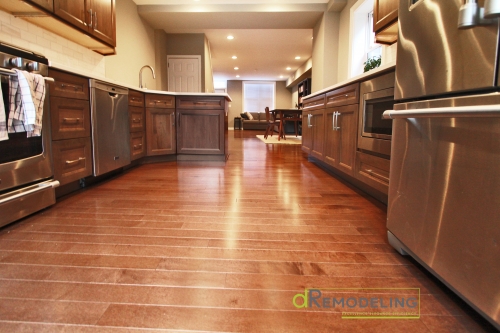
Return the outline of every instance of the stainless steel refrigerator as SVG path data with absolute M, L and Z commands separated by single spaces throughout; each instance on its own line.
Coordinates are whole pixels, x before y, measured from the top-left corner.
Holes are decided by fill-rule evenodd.
M 469 0 L 401 0 L 399 10 L 399 31 L 395 91 L 396 106 L 384 113 L 384 117 L 393 119 L 387 229 L 390 243 L 402 254 L 409 254 L 440 279 L 500 330 L 500 135 L 499 52 L 499 24 L 500 0 L 479 1 Z

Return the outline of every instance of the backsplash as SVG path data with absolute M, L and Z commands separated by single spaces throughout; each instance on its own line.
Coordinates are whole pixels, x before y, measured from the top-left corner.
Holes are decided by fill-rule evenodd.
M 56 35 L 46 30 L 21 19 L 15 17 L 3 11 L 0 11 L 0 41 L 41 54 L 48 58 L 51 64 L 55 66 L 66 67 L 98 76 L 105 77 L 105 61 L 103 56 L 64 38 Z

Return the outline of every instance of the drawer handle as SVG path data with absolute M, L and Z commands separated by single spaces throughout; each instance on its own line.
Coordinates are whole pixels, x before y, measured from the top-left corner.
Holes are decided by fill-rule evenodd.
M 156 104 L 158 103 L 167 104 L 167 101 L 156 100 L 152 101 Z
M 369 174 L 371 176 L 375 178 L 377 178 L 383 181 L 388 182 L 389 180 L 388 178 L 377 173 L 376 173 L 371 169 L 366 169 L 365 172 Z
M 83 157 L 79 157 L 78 159 L 70 161 L 66 160 L 68 161 L 65 161 L 66 165 L 68 165 L 78 163 L 81 161 L 83 161 L 87 158 Z
M 133 123 L 140 123 L 141 122 L 141 118 L 135 118 L 131 121 L 133 121 Z
M 204 105 L 208 104 L 208 102 L 204 102 L 196 101 L 193 103 L 197 105 L 199 104 L 200 105 Z
M 137 144 L 139 145 L 135 145 L 133 146 L 134 150 L 138 150 L 142 148 L 142 144 Z
M 78 123 L 80 122 L 80 118 L 63 118 L 63 122 L 66 123 Z
M 72 88 L 76 91 L 81 90 L 80 87 L 79 87 L 75 85 L 66 84 L 62 83 L 61 86 L 61 88 L 66 88 L 64 87 Z

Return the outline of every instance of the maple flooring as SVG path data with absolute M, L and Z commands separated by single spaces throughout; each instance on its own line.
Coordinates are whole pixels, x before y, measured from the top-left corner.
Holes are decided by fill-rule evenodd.
M 306 159 L 298 145 L 266 145 L 255 137 L 256 131 L 229 131 L 230 157 L 226 163 L 171 162 L 143 165 L 58 201 L 56 205 L 28 218 L 0 229 L 0 332 L 368 332 L 489 332 L 495 330 L 460 300 L 411 260 L 396 253 L 386 241 L 386 207 L 333 177 Z M 292 303 L 292 297 L 306 288 L 421 288 L 420 319 L 343 319 L 339 309 L 296 309 Z

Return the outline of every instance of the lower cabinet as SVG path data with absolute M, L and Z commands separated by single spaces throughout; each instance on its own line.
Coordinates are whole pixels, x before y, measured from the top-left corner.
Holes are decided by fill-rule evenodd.
M 188 154 L 205 155 L 203 154 L 216 155 L 225 154 L 225 138 L 224 134 L 225 118 L 225 110 L 177 109 L 177 116 L 178 121 L 177 132 L 177 154 Z
M 390 160 L 372 155 L 363 153 L 358 151 L 356 161 L 356 178 L 385 194 L 388 194 L 389 178 L 390 164 Z
M 144 132 L 131 132 L 130 135 L 130 143 L 131 161 L 138 159 L 142 157 L 146 156 L 146 137 Z
M 321 108 L 320 110 L 306 111 L 303 112 L 303 122 L 306 122 L 302 126 L 302 149 L 303 151 L 320 160 L 323 160 L 324 156 L 324 120 L 325 110 Z
M 52 145 L 54 168 L 54 178 L 59 181 L 63 185 L 75 180 L 88 176 L 92 174 L 92 150 L 90 137 L 86 137 L 82 138 L 54 141 L 53 140 Z
M 325 112 L 325 133 L 324 156 L 324 162 L 351 176 L 354 176 L 354 172 L 356 157 L 356 144 L 358 120 L 358 104 L 351 104 L 353 105 L 342 106 L 334 108 L 327 108 Z
M 146 108 L 146 132 L 147 152 L 147 156 L 152 156 L 170 154 L 176 154 L 176 141 L 175 118 L 175 109 L 153 108 Z

